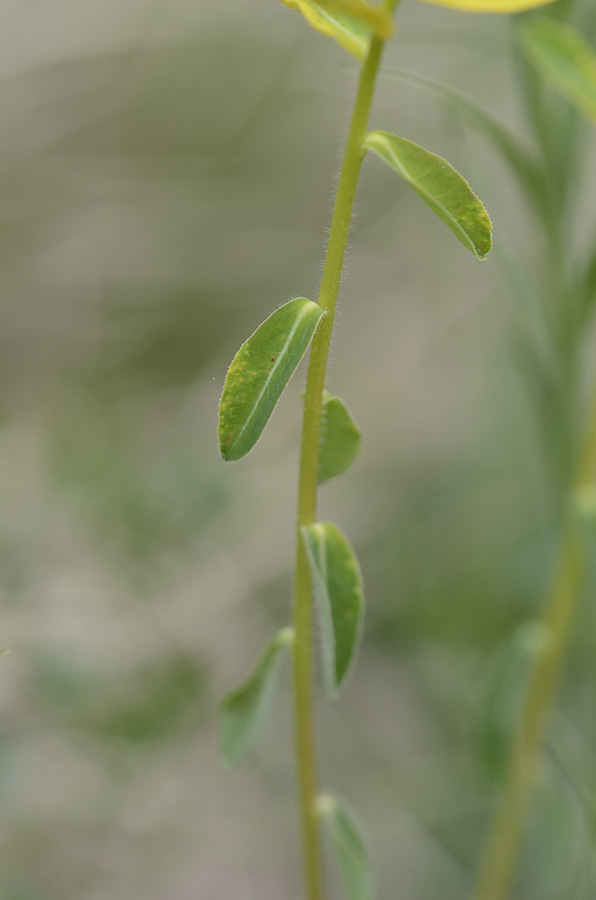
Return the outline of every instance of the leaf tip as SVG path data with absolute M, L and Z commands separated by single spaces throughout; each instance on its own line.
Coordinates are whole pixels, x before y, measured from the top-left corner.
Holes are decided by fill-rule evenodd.
M 318 818 L 323 820 L 335 814 L 338 808 L 338 802 L 332 794 L 324 793 L 318 796 L 315 803 L 315 811 Z
M 294 646 L 295 640 L 295 633 L 294 628 L 290 627 L 285 627 L 278 632 L 277 638 L 277 642 L 280 647 L 285 647 L 290 648 Z

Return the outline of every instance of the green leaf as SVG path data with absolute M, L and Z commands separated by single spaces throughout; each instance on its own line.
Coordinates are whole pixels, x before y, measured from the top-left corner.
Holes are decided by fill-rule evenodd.
M 538 70 L 543 78 L 557 89 L 586 116 L 596 120 L 596 54 L 590 45 L 579 32 L 568 26 L 550 19 L 543 18 L 531 20 L 521 26 L 518 33 L 521 47 L 526 56 Z
M 328 830 L 336 864 L 346 900 L 372 900 L 374 892 L 374 882 L 369 854 L 359 826 L 353 812 L 336 796 L 325 794 L 318 799 L 317 810 Z
M 258 740 L 266 722 L 271 709 L 278 673 L 281 649 L 292 645 L 294 636 L 292 628 L 284 628 L 271 641 L 260 656 L 252 673 L 242 685 L 224 697 L 219 706 L 220 751 L 226 764 L 232 767 L 240 763 L 252 750 Z
M 314 30 L 334 39 L 345 49 L 361 61 L 366 57 L 372 34 L 382 39 L 388 38 L 393 33 L 393 21 L 386 11 L 379 7 L 366 3 L 362 0 L 281 0 L 285 5 L 300 12 Z
M 546 5 L 554 0 L 425 0 L 425 2 L 451 9 L 472 13 L 516 13 Z
M 347 539 L 332 522 L 321 522 L 302 527 L 302 532 L 310 567 L 313 585 L 320 609 L 322 630 L 323 675 L 327 692 L 332 696 L 336 695 L 344 682 L 354 661 L 360 637 L 364 608 L 364 600 L 361 575 L 357 559 Z
M 219 441 L 221 456 L 227 461 L 234 461 L 245 455 L 257 442 L 281 394 L 305 352 L 324 311 L 316 304 L 305 298 L 296 298 L 279 308 L 263 322 L 250 338 L 243 344 L 234 358 L 227 373 L 219 408 Z
M 340 398 L 333 396 L 325 391 L 323 402 L 322 436 L 320 446 L 318 468 L 318 479 L 321 483 L 347 470 L 359 452 L 361 440 L 361 432 L 353 420 L 348 409 Z
M 492 247 L 492 228 L 488 213 L 467 182 L 452 166 L 441 157 L 408 140 L 383 131 L 375 131 L 368 133 L 363 147 L 376 153 L 410 185 L 453 232 L 458 239 L 480 259 L 484 259 Z

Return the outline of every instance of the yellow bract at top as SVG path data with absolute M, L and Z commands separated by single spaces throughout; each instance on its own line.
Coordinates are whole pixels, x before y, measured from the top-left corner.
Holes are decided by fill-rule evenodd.
M 335 40 L 345 49 L 361 61 L 366 57 L 372 36 L 385 40 L 395 32 L 392 16 L 382 6 L 362 0 L 281 0 L 285 5 L 301 13 L 313 29 Z M 545 5 L 554 0 L 423 0 L 427 2 L 450 9 L 473 13 L 514 13 Z
M 423 0 L 425 2 L 451 9 L 472 13 L 487 13 L 500 14 L 515 13 L 546 5 L 554 1 L 552 0 Z
M 305 13 L 308 8 L 314 11 L 318 9 L 332 15 L 336 14 L 347 16 L 364 26 L 368 27 L 375 36 L 385 39 L 393 35 L 394 27 L 392 18 L 388 12 L 380 7 L 369 3 L 364 0 L 281 0 L 285 5 Z
M 362 0 L 281 0 L 285 5 L 300 12 L 314 29 L 334 39 L 349 52 L 361 60 L 366 56 L 372 35 L 384 39 L 389 38 L 395 29 L 391 16 L 379 6 L 375 6 Z

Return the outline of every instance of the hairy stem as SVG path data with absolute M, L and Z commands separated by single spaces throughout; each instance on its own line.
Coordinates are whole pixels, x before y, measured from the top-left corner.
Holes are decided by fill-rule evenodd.
M 582 535 L 575 511 L 571 508 L 563 525 L 560 554 L 543 616 L 545 643 L 537 657 L 530 676 L 517 733 L 514 739 L 502 798 L 487 841 L 474 896 L 476 900 L 505 900 L 509 896 L 528 812 L 541 746 L 564 664 L 581 589 L 585 561 Z M 574 484 L 574 494 L 593 481 L 596 469 L 596 397 L 585 435 Z
M 294 597 L 294 678 L 297 772 L 302 833 L 305 892 L 307 900 L 323 900 L 321 855 L 317 808 L 317 787 L 313 711 L 312 660 L 312 590 L 308 563 L 301 535 L 301 526 L 312 524 L 316 520 L 317 478 L 323 396 L 333 323 L 353 209 L 354 200 L 364 153 L 362 146 L 365 137 L 383 46 L 383 40 L 373 38 L 361 70 L 357 93 L 341 166 L 318 301 L 325 313 L 316 331 L 311 348 L 305 395 L 300 456 Z M 392 14 L 400 0 L 384 0 L 383 8 Z

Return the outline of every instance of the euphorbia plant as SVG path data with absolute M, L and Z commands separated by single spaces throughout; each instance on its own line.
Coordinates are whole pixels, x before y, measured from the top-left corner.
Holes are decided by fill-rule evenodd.
M 293 616 L 292 627 L 282 629 L 265 648 L 250 678 L 223 700 L 221 707 L 221 751 L 228 764 L 237 764 L 250 752 L 265 722 L 275 686 L 277 666 L 284 651 L 288 649 L 293 669 L 298 793 L 301 813 L 305 895 L 308 900 L 322 900 L 324 895 L 320 841 L 320 822 L 328 826 L 342 885 L 348 900 L 364 900 L 372 896 L 372 881 L 364 842 L 346 805 L 336 797 L 319 791 L 316 774 L 313 711 L 312 640 L 313 596 L 317 604 L 321 623 L 324 688 L 331 698 L 339 692 L 354 661 L 361 633 L 364 601 L 360 568 L 349 541 L 334 523 L 317 521 L 318 484 L 345 471 L 359 450 L 359 432 L 344 402 L 325 391 L 327 362 L 354 201 L 362 162 L 370 150 L 401 176 L 477 258 L 483 260 L 492 247 L 491 223 L 485 208 L 463 177 L 445 159 L 407 139 L 384 130 L 368 131 L 368 121 L 384 45 L 393 32 L 393 14 L 401 0 L 385 0 L 376 6 L 362 0 L 284 0 L 287 6 L 298 11 L 317 30 L 335 39 L 361 62 L 357 92 L 339 176 L 318 301 L 297 297 L 275 310 L 240 348 L 228 371 L 220 404 L 219 427 L 220 450 L 225 460 L 238 460 L 256 444 L 283 390 L 310 344 L 310 355 L 304 400 L 300 455 Z M 542 5 L 550 0 L 426 0 L 441 6 L 476 13 L 510 13 Z

